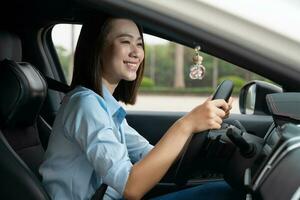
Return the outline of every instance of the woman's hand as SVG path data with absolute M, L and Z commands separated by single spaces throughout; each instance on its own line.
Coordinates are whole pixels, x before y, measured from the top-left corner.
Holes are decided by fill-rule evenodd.
M 191 132 L 194 133 L 200 132 L 211 129 L 218 129 L 220 128 L 224 118 L 228 117 L 233 101 L 231 97 L 228 102 L 228 104 L 225 100 L 219 99 L 215 100 L 211 100 L 210 96 L 204 103 L 200 105 L 195 108 L 185 116 L 181 119 L 184 121 L 185 125 L 189 127 Z
M 228 103 L 223 100 L 211 100 L 210 96 L 203 104 L 198 106 L 186 115 L 177 121 L 170 127 L 166 133 L 149 153 L 141 160 L 133 165 L 126 184 L 124 192 L 124 197 L 127 199 L 141 199 L 147 191 L 148 191 L 157 184 L 166 173 L 171 165 L 178 157 L 187 141 L 193 133 L 200 132 L 210 129 L 220 129 L 222 121 L 231 108 L 232 100 Z
M 222 118 L 224 119 L 228 118 L 230 114 L 230 110 L 232 109 L 233 98 L 231 96 L 228 101 L 228 109 L 223 111 L 225 111 L 225 116 Z

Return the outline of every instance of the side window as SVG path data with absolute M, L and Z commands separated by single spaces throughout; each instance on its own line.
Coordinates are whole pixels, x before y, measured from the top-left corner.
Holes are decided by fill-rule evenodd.
M 58 24 L 53 27 L 52 33 L 52 37 L 53 43 L 55 47 L 62 67 L 62 70 L 64 74 L 68 84 L 70 84 L 72 79 L 73 68 L 73 64 L 74 52 L 78 39 L 81 28 L 81 25 L 67 24 Z
M 240 89 L 245 83 L 251 80 L 262 80 L 269 81 L 258 75 L 213 56 L 200 52 L 203 59 L 202 65 L 206 67 L 205 76 L 202 80 L 193 80 L 189 77 L 190 67 L 193 63 L 192 58 L 194 54 L 194 49 L 150 35 L 144 34 L 145 44 L 145 68 L 144 77 L 138 95 L 137 101 L 135 105 L 123 105 L 127 110 L 142 111 L 189 111 L 204 101 L 210 96 L 219 83 L 225 79 L 233 80 L 235 87 L 233 95 L 234 99 L 232 113 L 239 113 L 238 96 Z M 76 45 L 81 27 L 81 25 L 59 24 L 53 28 L 52 37 L 66 78 L 69 84 L 72 78 L 74 49 Z
M 258 75 L 211 55 L 201 52 L 200 54 L 203 58 L 202 64 L 206 68 L 204 77 L 202 80 L 189 78 L 190 69 L 193 64 L 193 57 L 195 53 L 194 49 L 172 42 L 161 39 L 153 36 L 145 35 L 146 52 L 145 56 L 146 60 L 144 76 L 142 84 L 139 90 L 138 100 L 134 106 L 128 105 L 126 106 L 128 110 L 143 111 L 181 111 L 186 112 L 191 110 L 196 106 L 203 102 L 212 94 L 219 83 L 226 79 L 232 80 L 235 86 L 233 94 L 233 100 L 234 98 L 232 113 L 240 113 L 239 108 L 239 100 L 238 98 L 241 87 L 247 82 L 253 80 L 260 80 L 269 81 Z

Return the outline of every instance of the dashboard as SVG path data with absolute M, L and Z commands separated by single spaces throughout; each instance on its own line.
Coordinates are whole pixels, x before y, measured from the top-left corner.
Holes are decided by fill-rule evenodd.
M 300 199 L 300 111 L 300 93 L 276 93 L 272 94 L 268 94 L 266 99 L 269 110 L 273 118 L 273 122 L 266 133 L 263 138 L 247 133 L 240 123 L 230 124 L 224 124 L 221 130 L 210 131 L 208 135 L 208 141 L 204 148 L 208 157 L 206 166 L 211 167 L 217 163 L 219 163 L 217 170 L 222 171 L 224 178 L 231 186 L 245 191 L 249 197 L 256 199 Z

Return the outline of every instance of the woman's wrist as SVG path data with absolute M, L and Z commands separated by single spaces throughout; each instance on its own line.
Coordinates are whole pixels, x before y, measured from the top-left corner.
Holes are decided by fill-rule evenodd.
M 183 135 L 184 134 L 188 136 L 188 137 L 193 134 L 193 129 L 192 125 L 189 120 L 188 117 L 189 116 L 185 116 L 181 118 L 175 123 L 178 129 L 180 129 Z

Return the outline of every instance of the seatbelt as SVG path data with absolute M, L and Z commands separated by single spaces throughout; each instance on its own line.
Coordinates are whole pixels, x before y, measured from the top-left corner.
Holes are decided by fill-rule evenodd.
M 48 85 L 48 88 L 53 90 L 65 93 L 69 92 L 71 90 L 70 86 L 69 86 L 66 84 L 58 81 L 54 79 L 47 76 L 45 76 L 45 79 Z
M 102 200 L 104 195 L 106 191 L 108 186 L 106 184 L 102 183 L 98 189 L 96 191 L 92 197 L 91 200 Z

